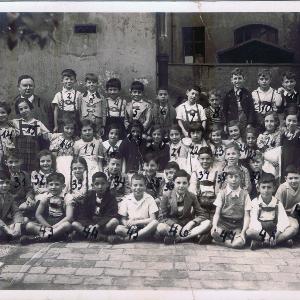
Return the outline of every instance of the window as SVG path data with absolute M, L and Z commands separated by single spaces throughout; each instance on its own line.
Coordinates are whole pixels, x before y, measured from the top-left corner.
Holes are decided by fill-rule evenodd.
M 252 39 L 256 39 L 275 44 L 279 43 L 278 42 L 278 31 L 277 29 L 267 25 L 259 24 L 251 24 L 239 28 L 235 30 L 234 35 L 235 46 L 236 45 L 237 45 Z
M 205 27 L 183 27 L 182 29 L 183 43 L 183 53 L 184 63 L 204 63 L 205 61 Z

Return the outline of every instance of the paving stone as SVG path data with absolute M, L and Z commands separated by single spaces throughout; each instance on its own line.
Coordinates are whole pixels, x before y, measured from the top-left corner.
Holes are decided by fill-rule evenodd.
M 257 290 L 259 286 L 258 285 L 256 281 L 233 281 L 232 284 L 233 289 L 244 290 Z
M 231 289 L 233 284 L 233 280 L 202 280 L 201 283 L 204 289 Z
M 282 290 L 286 290 L 289 283 L 285 282 L 275 281 L 277 282 L 273 281 L 269 280 L 270 281 L 256 281 L 258 286 L 258 289 L 267 291 Z M 298 283 L 297 283 L 298 285 L 300 284 Z
M 172 256 L 162 255 L 139 255 L 135 257 L 140 261 L 149 261 L 158 264 L 162 262 L 171 262 L 175 261 L 180 262 L 184 262 L 185 260 L 185 256 L 181 255 Z
M 284 260 L 286 262 L 285 265 L 287 264 L 293 266 L 300 266 L 300 258 L 297 258 L 291 259 L 288 258 Z M 282 261 L 281 259 L 280 261 Z M 283 265 L 282 263 L 281 265 Z
M 100 288 L 102 287 L 100 286 L 111 286 L 112 284 L 112 277 L 104 276 L 106 277 L 90 277 L 85 279 L 83 284 L 86 285 L 90 285 L 90 284 L 99 286 L 97 287 Z
M 95 267 L 101 267 L 116 268 L 120 268 L 121 266 L 121 262 L 117 261 L 97 261 L 95 265 Z
M 114 276 L 130 276 L 131 272 L 131 270 L 125 269 L 110 268 L 106 268 L 104 269 L 104 273 L 105 275 Z
M 46 252 L 51 253 L 61 254 L 66 253 L 72 253 L 74 249 L 70 248 L 52 248 L 50 249 Z
M 251 266 L 254 273 L 255 272 L 278 272 L 280 267 L 279 267 L 275 265 L 266 265 L 263 264 L 259 265 L 253 265 Z
M 134 289 L 132 288 L 139 289 L 144 286 L 144 280 L 143 278 L 133 277 L 135 278 L 129 277 L 115 277 L 117 278 L 113 278 L 112 283 L 113 286 L 119 286 L 123 288 L 124 289 L 129 288 Z
M 68 243 L 66 246 L 68 248 L 88 248 L 89 244 L 88 242 L 81 241 L 79 242 Z
M 88 247 L 88 248 L 103 249 L 111 249 L 116 245 L 112 245 L 105 243 L 90 243 Z
M 27 259 L 31 259 L 33 256 L 37 254 L 38 253 L 30 252 L 28 253 L 26 253 L 19 256 L 21 258 Z M 41 253 L 39 257 L 42 257 L 42 255 Z
M 147 278 L 146 280 L 145 278 L 144 285 L 147 287 L 153 288 L 157 287 L 161 288 L 170 287 L 176 287 L 175 281 L 176 281 L 175 279 L 165 278 L 157 279 Z
M 291 282 L 287 283 L 287 289 L 296 290 L 300 290 L 300 286 L 299 283 L 294 282 Z
M 247 281 L 252 281 L 261 280 L 263 281 L 270 280 L 270 276 L 269 273 L 265 273 L 261 272 L 260 273 L 250 272 L 244 272 L 243 275 L 243 279 Z
M 71 275 L 57 275 L 53 281 L 54 284 L 61 284 L 76 285 L 81 284 L 83 281 L 84 277 Z
M 178 270 L 186 270 L 187 268 L 187 264 L 189 263 L 181 262 L 175 262 L 175 269 Z M 197 265 L 197 270 L 199 270 L 199 265 L 196 263 L 191 264 L 193 265 Z
M 103 268 L 80 268 L 76 270 L 75 275 L 92 276 L 98 276 L 103 274 L 104 270 Z
M 210 257 L 206 256 L 201 257 L 199 256 L 186 256 L 185 259 L 188 262 L 200 262 L 198 263 L 202 262 L 200 263 L 204 262 L 208 262 L 210 261 Z M 177 259 L 176 261 L 178 261 Z
M 47 268 L 48 267 L 31 267 L 31 268 L 28 273 L 37 274 L 42 274 L 46 272 Z
M 291 253 L 285 250 L 282 250 L 276 249 L 276 251 L 270 251 L 269 253 L 270 257 L 275 258 L 279 258 L 277 257 L 284 258 L 289 258 L 293 259 L 294 257 L 295 256 Z
M 275 265 L 279 266 L 282 265 L 287 265 L 287 261 L 291 259 L 283 259 L 285 260 L 278 258 L 264 258 L 263 260 L 262 258 L 261 264 L 268 265 Z M 300 259 L 299 261 L 299 266 L 300 264 Z M 259 265 L 258 263 L 257 265 Z
M 297 275 L 293 273 L 269 273 L 274 281 L 287 282 L 299 282 L 300 284 L 300 280 L 298 276 L 297 278 Z
M 157 270 L 143 269 L 139 269 L 141 270 L 133 270 L 133 271 L 131 276 L 140 277 L 160 277 L 160 272 Z
M 124 253 L 126 250 L 127 252 L 127 250 L 116 248 L 118 249 L 107 249 L 105 248 L 98 251 L 99 255 L 112 254 L 120 254 L 118 255 L 124 254 L 122 253 L 126 254 L 128 253 Z M 141 251 L 143 250 L 138 250 L 130 249 L 131 252 L 131 250 L 136 251 Z
M 32 266 L 28 265 L 5 265 L 1 270 L 1 274 L 2 272 L 5 273 L 10 273 L 8 272 L 17 273 L 15 272 L 23 273 L 27 272 L 30 268 Z
M 234 264 L 252 264 L 250 265 L 257 264 L 261 264 L 261 259 L 259 258 L 245 259 L 247 258 L 235 258 L 223 257 L 221 254 L 220 256 L 210 257 L 209 258 L 212 263 L 217 263 Z
M 35 266 L 54 267 L 72 267 L 76 268 L 81 267 L 94 267 L 95 263 L 94 261 L 73 260 L 62 260 L 44 259 L 46 260 L 41 260 L 35 264 Z
M 95 261 L 106 260 L 104 261 L 108 260 L 109 256 L 108 254 L 87 254 L 83 256 L 83 260 L 90 260 Z
M 151 262 L 146 262 L 146 269 L 159 269 L 157 270 L 166 269 L 173 269 L 173 262 L 161 262 L 158 264 L 154 264 Z
M 44 274 L 27 274 L 29 275 L 25 275 L 23 282 L 26 283 L 51 283 L 55 276 L 56 275 Z
M 189 274 L 189 278 L 193 279 L 208 280 L 243 280 L 242 275 L 241 273 L 237 272 L 211 271 L 189 271 L 188 274 Z
M 108 259 L 112 261 L 134 261 L 132 260 L 136 261 L 136 259 L 133 255 L 117 254 L 110 254 Z
M 289 273 L 300 273 L 299 267 L 297 266 L 278 266 L 278 267 L 280 271 L 280 272 Z
M 163 277 L 179 279 L 183 279 L 188 278 L 188 272 L 184 271 L 178 271 L 174 272 L 174 270 L 163 270 L 160 272 L 160 276 Z
M 76 268 L 64 267 L 50 267 L 47 272 L 47 274 L 63 274 L 67 275 L 74 274 L 76 270 Z
M 138 261 L 140 262 L 135 261 L 134 263 L 130 262 L 123 262 L 121 266 L 122 268 L 127 269 L 139 269 L 137 270 L 142 269 L 146 269 L 146 262 L 144 262 Z
M 252 252 L 246 251 L 248 252 L 244 253 L 244 257 L 247 259 L 256 258 L 269 258 L 271 257 L 269 253 L 270 252 L 266 252 L 261 250 L 257 250 L 255 251 L 250 251 Z
M 22 280 L 25 274 L 26 273 L 21 273 L 15 272 L 17 273 L 7 272 L 2 272 L 0 275 L 0 280 L 9 281 L 10 283 L 10 284 L 14 282 L 18 282 Z
M 84 254 L 78 253 L 64 253 L 59 255 L 58 254 L 57 259 L 60 259 L 75 260 L 82 260 L 84 256 Z
M 190 279 L 189 282 L 190 285 L 192 289 L 202 289 L 204 288 L 203 284 L 201 280 Z

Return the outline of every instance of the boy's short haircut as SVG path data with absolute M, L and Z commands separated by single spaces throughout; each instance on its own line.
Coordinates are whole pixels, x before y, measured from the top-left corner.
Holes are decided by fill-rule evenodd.
M 174 161 L 170 161 L 170 163 L 169 161 L 165 167 L 165 170 L 175 169 L 177 171 L 180 169 L 178 164 Z
M 193 122 L 195 123 L 188 124 L 188 132 L 190 136 L 190 133 L 195 132 L 204 132 L 204 129 L 201 123 L 199 122 Z
M 239 175 L 241 179 L 242 175 L 242 171 L 241 168 L 240 168 L 237 166 L 228 166 L 224 169 L 224 173 L 227 175 L 225 176 L 230 175 Z
M 272 78 L 271 70 L 269 69 L 259 69 L 258 71 L 257 78 L 263 77 L 267 78 L 266 77 Z
M 69 125 L 73 125 L 75 128 L 76 124 L 76 123 L 74 119 L 69 117 L 63 117 L 62 124 L 63 122 L 63 126 Z
M 18 98 L 15 103 L 15 111 L 17 115 L 20 115 L 19 106 L 20 103 L 25 102 L 29 107 L 31 111 L 34 108 L 33 105 L 28 99 L 24 98 Z
M 138 81 L 133 81 L 131 85 L 131 91 L 133 90 L 137 90 L 143 92 L 144 92 L 144 84 L 142 82 Z
M 61 183 L 61 184 L 65 184 L 65 177 L 62 173 L 54 172 L 50 174 L 49 175 L 46 179 L 46 182 L 47 184 L 53 181 L 57 181 Z
M 211 132 L 219 131 L 223 132 L 221 131 L 223 130 L 221 125 L 216 123 L 214 123 L 211 127 Z
M 137 120 L 133 120 L 129 125 L 128 129 L 129 133 L 132 131 L 132 128 L 139 128 L 139 129 L 141 133 L 142 134 L 144 130 L 144 128 L 141 122 Z
M 198 157 L 202 154 L 207 154 L 211 156 L 212 157 L 213 157 L 213 153 L 210 147 L 204 146 L 206 147 L 201 147 L 198 153 Z
M 154 161 L 158 166 L 159 164 L 159 159 L 157 155 L 154 153 L 150 152 L 146 154 L 144 158 L 144 163 L 150 163 L 150 161 Z
M 174 180 L 179 177 L 186 177 L 189 183 L 190 179 L 190 175 L 185 171 L 186 170 L 180 169 L 175 173 Z
M 215 97 L 221 98 L 222 96 L 222 94 L 220 90 L 215 88 L 214 88 L 210 90 L 209 89 L 208 95 L 209 99 L 211 96 L 217 96 Z
M 258 134 L 256 129 L 255 128 L 251 126 L 252 127 L 246 128 L 245 135 L 245 137 L 248 133 L 252 133 L 257 139 Z
M 116 123 L 111 123 L 108 128 L 108 133 L 113 129 L 118 130 L 119 135 L 120 133 L 120 128 L 118 124 Z
M 160 127 L 162 126 L 157 124 L 155 125 L 150 128 L 150 134 L 151 136 L 153 132 L 157 130 L 160 130 L 160 132 L 162 136 L 162 138 L 164 137 L 165 133 L 165 132 L 164 128 Z
M 198 92 L 199 94 L 200 95 L 202 91 L 201 90 L 200 86 L 196 85 L 194 85 L 190 86 L 187 90 L 187 92 L 188 92 L 192 90 L 194 90 Z
M 238 68 L 234 68 L 231 72 L 231 79 L 234 75 L 237 76 L 241 76 L 245 77 L 245 75 L 242 69 Z
M 285 174 L 287 177 L 289 173 L 300 174 L 299 168 L 295 167 L 297 166 L 292 165 L 288 165 L 285 170 Z
M 94 133 L 96 128 L 94 121 L 93 123 L 90 119 L 83 119 L 80 123 L 80 130 L 85 126 L 90 126 L 93 130 Z
M 76 80 L 77 75 L 75 71 L 71 69 L 66 69 L 61 72 L 61 76 L 62 78 L 67 77 L 74 77 Z
M 112 152 L 108 155 L 108 161 L 110 161 L 112 159 L 122 160 L 122 158 L 119 152 L 114 151 Z
M 263 154 L 260 150 L 256 150 L 255 153 L 256 154 L 250 157 L 250 161 L 257 161 L 259 159 L 264 160 L 264 158 Z
M 132 176 L 131 181 L 131 185 L 134 179 L 135 180 L 142 180 L 146 186 L 146 179 L 144 175 L 138 173 L 134 173 Z
M 10 104 L 9 104 L 5 101 L 0 101 L 0 108 L 2 108 L 6 111 L 8 115 L 11 113 L 11 108 Z
M 5 180 L 9 181 L 11 180 L 11 176 L 10 173 L 6 170 L 1 170 L 0 173 L 0 180 Z
M 32 76 L 25 74 L 20 76 L 19 75 L 17 83 L 18 85 L 19 86 L 22 80 L 27 79 L 31 79 L 34 83 L 34 80 Z
M 20 160 L 22 160 L 21 156 L 20 155 L 20 154 L 17 149 L 13 148 L 14 149 L 10 149 L 6 152 L 5 156 L 5 160 L 8 160 L 10 158 Z
M 159 91 L 163 90 L 168 92 L 168 88 L 164 86 L 160 86 L 157 90 L 157 95 Z
M 225 146 L 225 152 L 229 149 L 233 148 L 234 149 L 239 153 L 240 153 L 240 149 L 238 144 L 234 142 L 232 142 L 230 143 Z
M 273 174 L 267 173 L 263 173 L 261 177 L 259 178 L 258 182 L 259 186 L 261 184 L 268 183 L 272 183 L 274 187 L 276 183 L 276 181 L 275 176 Z
M 99 171 L 99 172 L 94 173 L 92 176 L 92 182 L 96 182 L 94 181 L 98 178 L 102 178 L 106 181 L 108 180 L 106 174 L 102 172 Z
M 182 134 L 182 130 L 181 127 L 177 124 L 172 124 L 169 130 L 169 135 L 171 130 L 175 130 L 179 132 L 182 137 L 183 132 Z
M 113 78 L 109 79 L 106 83 L 106 90 L 108 90 L 108 88 L 117 88 L 120 92 L 121 88 L 121 81 L 117 78 Z
M 235 126 L 239 127 L 239 123 L 240 124 L 238 120 L 231 120 L 228 124 L 228 128 L 231 127 Z
M 296 74 L 290 71 L 285 71 L 287 72 L 283 72 L 282 75 L 282 80 L 283 82 L 284 78 L 291 80 L 292 79 L 296 81 Z
M 87 73 L 85 76 L 85 82 L 89 81 L 88 80 L 93 82 L 98 83 L 98 77 L 93 73 Z
M 298 112 L 299 114 L 298 107 L 296 105 L 292 105 L 292 106 L 287 107 L 285 111 L 285 118 L 289 115 L 296 115 L 298 120 Z

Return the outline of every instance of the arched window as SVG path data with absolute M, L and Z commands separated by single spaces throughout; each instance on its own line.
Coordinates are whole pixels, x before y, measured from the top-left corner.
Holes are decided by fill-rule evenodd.
M 275 28 L 268 25 L 260 24 L 248 24 L 250 25 L 246 25 L 239 28 L 234 31 L 234 44 L 237 45 L 252 39 L 256 39 L 267 42 L 275 44 L 278 44 L 278 30 Z

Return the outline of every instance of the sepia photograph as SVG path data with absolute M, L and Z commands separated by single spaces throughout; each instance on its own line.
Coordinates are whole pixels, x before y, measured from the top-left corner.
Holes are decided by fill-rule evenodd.
M 20 295 L 25 291 L 64 290 L 133 291 L 145 293 L 138 299 L 145 299 L 149 291 L 168 291 L 179 297 L 179 292 L 190 292 L 190 299 L 201 299 L 196 291 L 235 292 L 259 292 L 253 299 L 265 299 L 260 292 L 297 292 L 300 288 L 300 122 L 300 12 L 95 12 L 1 12 L 0 19 L 0 292 L 13 290 Z M 52 299 L 45 291 L 39 299 Z M 162 295 L 151 299 L 166 299 Z

